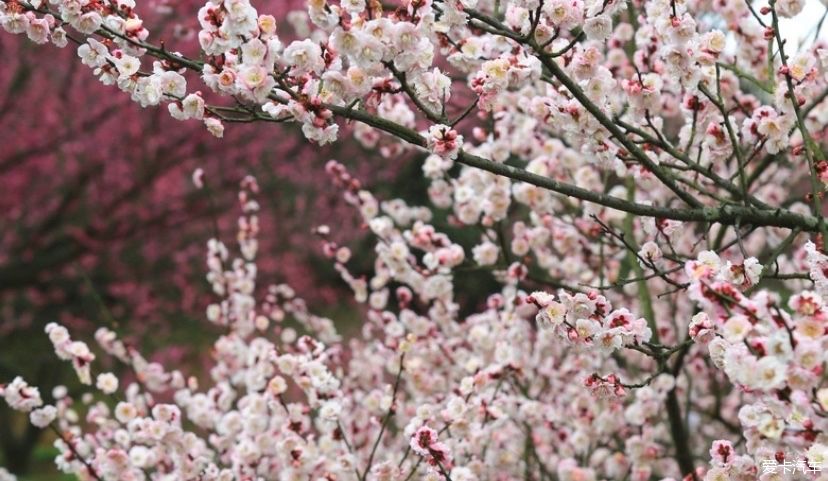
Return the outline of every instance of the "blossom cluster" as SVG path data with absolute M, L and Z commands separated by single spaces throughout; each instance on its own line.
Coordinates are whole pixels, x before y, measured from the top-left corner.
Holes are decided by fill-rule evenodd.
M 107 329 L 95 336 L 102 349 L 133 371 L 135 380 L 92 371 L 95 355 L 56 324 L 47 329 L 57 352 L 97 394 L 74 399 L 60 390 L 46 406 L 36 390 L 17 378 L 2 389 L 7 402 L 57 433 L 58 467 L 87 479 L 349 479 L 366 480 L 531 478 L 570 481 L 605 479 L 778 479 L 759 471 L 764 459 L 815 466 L 828 457 L 828 387 L 824 384 L 825 303 L 828 298 L 828 234 L 823 211 L 828 160 L 823 149 L 828 91 L 828 47 L 817 40 L 794 51 L 779 30 L 780 18 L 798 15 L 803 1 L 418 0 L 392 5 L 360 0 L 309 0 L 306 11 L 288 15 L 299 38 L 292 39 L 273 15 L 262 14 L 247 0 L 210 0 L 198 11 L 200 57 L 189 57 L 152 43 L 131 2 L 2 0 L 0 22 L 5 30 L 61 45 L 65 25 L 82 35 L 77 54 L 102 82 L 116 85 L 144 107 L 164 103 L 175 119 L 199 119 L 218 137 L 227 121 L 298 122 L 307 139 L 325 145 L 347 128 L 362 145 L 391 160 L 407 149 L 421 155 L 431 208 L 395 198 L 380 200 L 339 162 L 329 161 L 324 170 L 375 240 L 373 269 L 366 273 L 326 225 L 315 228 L 321 248 L 365 314 L 358 335 L 348 340 L 286 285 L 257 288 L 258 212 L 256 180 L 244 178 L 239 196 L 238 257 L 218 238 L 207 245 L 207 281 L 219 299 L 206 308 L 205 318 L 225 331 L 214 345 L 209 380 L 150 362 Z M 465 291 L 470 274 L 494 285 L 480 300 Z M 189 90 L 187 70 L 199 76 L 206 92 Z
M 375 236 L 377 260 L 370 280 L 349 273 L 349 250 L 328 239 L 329 227 L 317 228 L 324 250 L 368 310 L 362 337 L 344 342 L 330 319 L 314 316 L 288 286 L 269 286 L 262 302 L 256 302 L 257 185 L 254 178 L 244 178 L 239 195 L 238 258 L 231 258 L 230 249 L 214 238 L 207 244 L 207 279 L 221 301 L 207 307 L 206 319 L 229 330 L 215 342 L 209 382 L 147 361 L 110 329 L 101 328 L 95 336 L 99 348 L 135 374 L 121 383 L 112 373 L 90 370 L 95 358 L 84 342 L 72 340 L 65 328 L 51 323 L 47 329 L 58 356 L 74 364 L 82 382 L 95 377 L 94 394 L 75 400 L 61 387 L 51 394 L 55 403 L 45 405 L 38 390 L 18 378 L 3 388 L 3 396 L 11 407 L 30 413 L 32 423 L 57 430 L 58 468 L 91 479 L 145 479 L 147 473 L 183 478 L 229 479 L 322 476 L 399 479 L 416 472 L 432 478 L 479 480 L 493 465 L 499 470 L 555 472 L 564 480 L 616 475 L 631 469 L 637 479 L 680 472 L 662 446 L 671 434 L 657 427 L 665 419 L 659 409 L 686 381 L 659 369 L 666 350 L 687 349 L 654 343 L 652 324 L 624 308 L 613 309 L 608 298 L 596 292 L 525 292 L 520 284 L 528 281 L 528 265 L 503 265 L 496 249 L 494 264 L 503 266 L 502 291 L 489 298 L 483 311 L 462 316 L 454 294 L 454 272 L 468 264 L 463 247 L 430 225 L 431 211 L 398 200 L 380 202 L 340 164 L 331 160 L 326 169 L 347 202 L 357 208 Z M 768 455 L 767 441 L 780 442 L 786 421 L 767 401 L 793 382 L 784 371 L 805 362 L 802 374 L 823 362 L 821 351 L 797 331 L 790 337 L 770 313 L 767 326 L 779 332 L 770 339 L 744 315 L 727 317 L 727 301 L 755 318 L 769 311 L 767 291 L 751 302 L 740 292 L 755 286 L 755 261 L 723 262 L 712 252 L 701 252 L 698 260 L 687 261 L 684 271 L 704 310 L 689 320 L 689 334 L 727 376 L 765 402 L 744 406 L 739 414 L 758 456 Z M 623 351 L 643 369 L 656 370 L 640 383 L 623 377 L 613 356 Z M 758 460 L 732 454 L 709 471 L 755 472 Z M 795 312 L 818 313 L 822 301 L 817 292 L 801 294 L 789 301 Z M 800 263 L 821 272 L 828 259 L 807 243 Z M 800 446 L 815 460 L 821 443 Z M 616 444 L 617 432 L 643 431 Z M 529 441 L 521 456 L 516 450 L 516 437 Z M 812 376 L 796 389 L 811 389 L 817 378 Z M 611 444 L 593 453 L 596 438 Z M 527 228 L 515 226 L 517 241 Z M 548 390 L 551 384 L 565 389 L 564 393 Z M 823 331 L 810 329 L 809 335 L 820 337 Z M 818 428 L 799 420 L 805 430 Z M 511 251 L 522 251 L 513 241 Z

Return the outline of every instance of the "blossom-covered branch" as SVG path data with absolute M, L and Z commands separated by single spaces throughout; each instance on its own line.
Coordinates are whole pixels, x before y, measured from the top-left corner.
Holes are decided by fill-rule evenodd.
M 207 279 L 219 300 L 206 308 L 207 320 L 227 329 L 215 344 L 209 382 L 150 362 L 105 329 L 96 337 L 103 350 L 129 367 L 139 381 L 122 387 L 107 373 L 94 373 L 96 354 L 57 324 L 47 328 L 58 356 L 72 364 L 82 382 L 118 399 L 87 397 L 86 416 L 77 416 L 78 401 L 59 391 L 49 405 L 21 378 L 3 387 L 4 399 L 39 425 L 57 424 L 60 469 L 85 477 L 144 479 L 411 479 L 482 480 L 496 477 L 568 481 L 602 479 L 775 479 L 769 461 L 799 466 L 802 477 L 816 479 L 828 452 L 828 388 L 823 377 L 828 269 L 823 201 L 828 165 L 824 152 L 828 52 L 818 40 L 792 52 L 779 29 L 780 18 L 797 16 L 802 0 L 711 2 L 703 0 L 411 0 L 392 5 L 360 0 L 309 0 L 306 12 L 263 14 L 247 0 L 210 0 L 195 14 L 199 24 L 198 55 L 184 55 L 150 34 L 133 0 L 2 0 L 0 23 L 5 30 L 64 47 L 74 38 L 81 61 L 104 83 L 115 86 L 143 107 L 165 105 L 174 119 L 201 121 L 213 135 L 223 136 L 226 122 L 298 122 L 306 139 L 323 145 L 350 134 L 364 147 L 376 150 L 378 168 L 408 150 L 420 154 L 431 206 L 413 206 L 398 197 L 381 201 L 341 164 L 331 160 L 325 170 L 375 239 L 373 271 L 359 272 L 328 226 L 314 227 L 324 253 L 364 310 L 360 334 L 344 341 L 331 319 L 315 316 L 296 291 L 285 285 L 257 289 L 258 185 L 252 177 L 241 182 L 238 257 L 217 237 L 208 242 Z M 483 298 L 466 298 L 469 271 L 496 286 Z

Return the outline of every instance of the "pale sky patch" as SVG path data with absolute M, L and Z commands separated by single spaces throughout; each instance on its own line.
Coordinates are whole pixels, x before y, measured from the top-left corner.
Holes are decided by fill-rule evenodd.
M 794 18 L 788 19 L 780 19 L 780 28 L 783 38 L 787 39 L 787 44 L 791 45 L 791 49 L 786 48 L 786 52 L 795 52 L 802 41 L 809 45 L 813 40 L 817 25 L 825 12 L 826 6 L 819 0 L 806 0 L 804 10 Z M 828 41 L 828 18 L 822 25 L 819 38 Z

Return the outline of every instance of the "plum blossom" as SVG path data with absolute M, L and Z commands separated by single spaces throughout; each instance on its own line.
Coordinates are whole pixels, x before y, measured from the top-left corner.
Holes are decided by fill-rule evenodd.
M 446 445 L 438 441 L 438 435 L 436 431 L 426 426 L 421 426 L 411 437 L 410 445 L 413 451 L 418 454 L 427 458 L 428 462 L 432 464 L 443 466 L 450 463 L 450 454 Z
M 310 40 L 304 40 L 302 41 L 295 41 L 286 47 L 283 53 L 283 57 L 288 63 L 294 69 L 299 73 L 320 73 L 324 67 L 324 62 L 322 58 L 322 52 L 318 44 Z
M 43 403 L 38 388 L 29 386 L 21 377 L 16 377 L 11 383 L 1 387 L 0 392 L 3 396 L 10 407 L 13 409 L 25 412 L 29 412 L 43 405 Z
M 117 391 L 118 387 L 118 379 L 114 374 L 110 373 L 102 373 L 97 376 L 96 381 L 96 387 L 106 394 L 112 394 Z
M 71 362 L 81 383 L 87 385 L 91 384 L 91 368 L 90 364 L 94 361 L 95 356 L 90 350 L 87 344 L 81 341 L 73 341 L 70 336 L 66 328 L 55 323 L 49 323 L 45 329 L 58 357 Z
M 721 276 L 728 282 L 740 284 L 745 287 L 757 284 L 763 271 L 763 267 L 756 258 L 747 258 L 740 264 L 733 264 L 730 260 L 722 267 Z
M 694 341 L 701 343 L 707 343 L 711 341 L 715 334 L 715 327 L 707 314 L 703 312 L 700 312 L 692 317 L 689 328 L 689 334 Z
M 499 248 L 493 243 L 489 241 L 485 241 L 473 248 L 473 256 L 476 263 L 483 266 L 487 266 L 495 264 L 499 256 Z
M 651 264 L 661 259 L 663 255 L 662 251 L 655 242 L 650 241 L 641 246 L 638 254 L 640 263 L 649 263 Z
M 458 134 L 456 131 L 445 125 L 434 125 L 428 129 L 428 138 L 427 142 L 429 151 L 445 159 L 452 160 L 456 159 L 459 152 L 463 144 L 463 136 Z
M 222 122 L 218 119 L 214 117 L 204 117 L 204 123 L 210 133 L 214 136 L 218 138 L 222 138 L 224 134 L 224 126 Z
M 30 422 L 35 426 L 39 428 L 43 428 L 47 426 L 55 420 L 57 416 L 57 411 L 55 407 L 50 405 L 47 405 L 30 412 Z
M 597 16 L 589 18 L 584 22 L 584 31 L 589 39 L 601 41 L 606 39 L 611 35 L 612 27 L 612 19 L 607 15 L 597 15 Z

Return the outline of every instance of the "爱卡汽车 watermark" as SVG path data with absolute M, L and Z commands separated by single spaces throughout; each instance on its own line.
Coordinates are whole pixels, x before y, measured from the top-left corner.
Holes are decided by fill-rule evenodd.
M 761 466 L 762 474 L 790 474 L 803 473 L 801 474 L 817 473 L 822 471 L 822 462 L 807 462 L 804 460 L 797 460 L 793 461 L 789 460 L 785 460 L 780 462 L 775 459 L 766 459 L 761 462 Z

